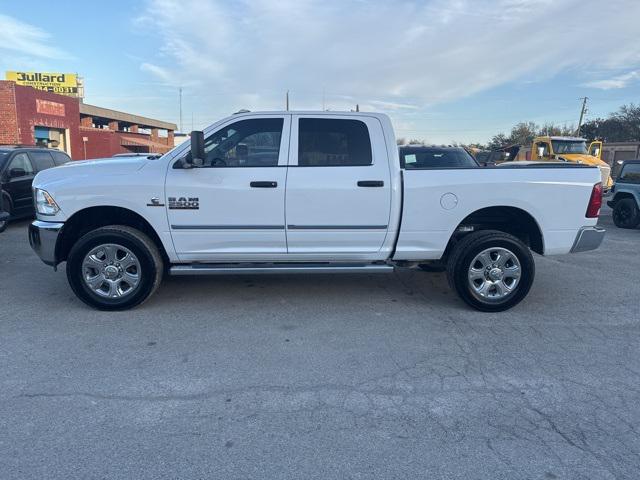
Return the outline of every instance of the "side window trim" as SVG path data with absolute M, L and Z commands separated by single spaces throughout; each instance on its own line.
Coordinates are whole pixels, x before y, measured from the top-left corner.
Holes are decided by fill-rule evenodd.
M 300 114 L 291 116 L 290 142 L 289 163 L 289 167 L 310 168 L 353 168 L 374 167 L 376 164 L 376 157 L 371 138 L 371 127 L 367 121 L 362 117 L 344 116 L 331 116 L 329 115 L 320 117 L 311 115 Z M 361 122 L 365 127 L 367 131 L 369 142 L 369 147 L 371 154 L 371 163 L 367 164 L 337 165 L 300 165 L 299 162 L 300 124 L 300 120 L 305 119 L 317 119 L 324 118 L 332 120 L 351 120 Z M 291 160 L 295 157 L 295 163 Z
M 36 174 L 36 171 L 34 167 L 34 162 L 27 153 L 28 152 L 17 152 L 7 163 L 7 167 L 6 171 L 9 172 L 13 167 L 14 169 L 13 164 L 19 156 L 23 156 L 26 160 L 28 164 L 30 167 L 30 171 L 27 176 Z
M 630 184 L 635 185 L 640 184 L 640 164 L 632 163 L 634 164 L 628 164 L 624 165 L 616 181 L 620 183 Z M 634 182 L 635 178 L 631 178 L 633 175 L 637 175 L 639 180 Z M 633 167 L 637 167 L 638 173 L 632 172 L 636 169 Z
M 289 163 L 289 156 L 291 132 L 291 119 L 292 115 L 288 114 L 265 115 L 240 117 L 239 118 L 231 117 L 220 123 L 209 131 L 205 133 L 205 143 L 207 138 L 236 123 L 241 121 L 277 119 L 283 119 L 278 157 L 278 161 L 275 165 L 253 166 L 249 165 L 227 166 L 216 166 L 198 167 L 205 169 L 227 169 L 250 168 L 270 168 L 287 167 Z M 170 164 L 172 169 L 181 169 L 180 165 L 183 159 L 190 154 L 190 149 L 188 146 L 184 151 L 173 158 Z

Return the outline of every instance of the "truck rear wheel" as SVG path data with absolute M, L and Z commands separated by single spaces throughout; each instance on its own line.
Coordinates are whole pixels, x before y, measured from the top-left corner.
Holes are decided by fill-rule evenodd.
M 464 237 L 454 248 L 447 265 L 447 274 L 450 285 L 467 304 L 480 311 L 492 312 L 503 311 L 516 305 L 525 298 L 529 291 L 535 275 L 535 263 L 529 248 L 516 237 L 499 231 L 486 230 L 472 233 Z
M 139 305 L 152 295 L 160 284 L 163 273 L 163 261 L 157 247 L 147 235 L 131 227 L 115 225 L 96 229 L 82 236 L 71 249 L 67 261 L 66 271 L 69 284 L 76 295 L 86 304 L 101 310 L 124 310 Z
M 640 222 L 640 213 L 637 205 L 634 199 L 628 198 L 624 198 L 617 201 L 614 207 L 612 216 L 615 225 L 620 228 L 631 229 L 637 227 Z

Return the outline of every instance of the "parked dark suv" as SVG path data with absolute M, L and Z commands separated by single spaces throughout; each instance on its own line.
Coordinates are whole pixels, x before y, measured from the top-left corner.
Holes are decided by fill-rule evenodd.
M 3 208 L 9 214 L 12 219 L 35 215 L 32 197 L 32 181 L 37 173 L 46 169 L 61 165 L 71 160 L 67 154 L 59 150 L 34 147 L 8 147 L 0 146 L 0 192 Z
M 613 220 L 616 226 L 620 228 L 636 228 L 640 223 L 640 160 L 628 160 L 623 163 L 614 185 L 611 190 L 612 199 L 606 203 L 613 209 Z

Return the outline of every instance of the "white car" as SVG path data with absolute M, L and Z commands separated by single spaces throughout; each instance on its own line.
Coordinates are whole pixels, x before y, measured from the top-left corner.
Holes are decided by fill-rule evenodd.
M 574 164 L 506 166 L 498 168 L 402 168 L 390 119 L 383 114 L 352 112 L 243 112 L 221 120 L 202 132 L 193 132 L 191 146 L 183 144 L 159 158 L 136 157 L 76 162 L 38 173 L 33 184 L 38 219 L 30 226 L 30 243 L 45 263 L 55 266 L 64 261 L 70 286 L 79 298 L 91 306 L 107 310 L 127 309 L 141 303 L 156 290 L 165 272 L 171 275 L 391 272 L 395 269 L 446 264 L 449 282 L 464 301 L 480 311 L 503 311 L 519 303 L 527 294 L 534 279 L 534 262 L 531 251 L 548 256 L 598 248 L 605 231 L 596 226 L 602 192 L 598 168 Z

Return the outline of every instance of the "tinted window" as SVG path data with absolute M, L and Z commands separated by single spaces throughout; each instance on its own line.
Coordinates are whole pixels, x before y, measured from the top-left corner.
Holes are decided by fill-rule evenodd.
M 239 121 L 227 126 L 211 135 L 205 139 L 205 156 L 204 167 L 266 167 L 277 166 L 279 155 L 283 124 L 283 118 L 275 118 L 273 119 L 256 119 Z
M 50 168 L 54 167 L 54 163 L 51 154 L 47 151 L 32 151 L 28 154 L 34 162 L 37 171 L 41 171 Z
M 333 119 L 299 119 L 298 166 L 359 166 L 372 164 L 372 153 L 369 133 L 367 127 L 362 121 Z
M 451 148 L 421 148 L 419 149 L 401 149 L 400 153 L 401 159 L 401 166 L 407 169 L 445 168 L 478 167 L 478 163 L 463 149 Z
M 50 152 L 53 157 L 55 165 L 58 166 L 62 165 L 70 161 L 70 157 L 66 154 L 60 151 L 56 150 L 53 150 Z
M 640 184 L 640 163 L 633 163 L 624 165 L 623 169 L 617 181 L 620 182 L 629 183 Z
M 9 165 L 8 170 L 9 171 L 13 169 L 19 169 L 23 170 L 28 175 L 33 175 L 34 171 L 30 160 L 26 153 L 17 153 L 12 159 Z
M 586 154 L 587 152 L 586 141 L 568 141 L 552 140 L 553 150 L 555 154 Z

